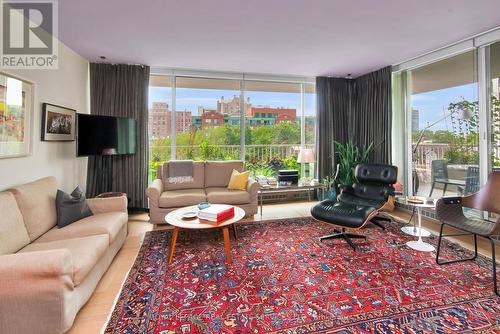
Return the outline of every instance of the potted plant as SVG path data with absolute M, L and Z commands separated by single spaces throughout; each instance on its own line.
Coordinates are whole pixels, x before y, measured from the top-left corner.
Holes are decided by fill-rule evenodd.
M 355 167 L 359 164 L 368 162 L 373 149 L 373 141 L 366 148 L 360 148 L 351 141 L 346 142 L 345 144 L 335 141 L 335 152 L 338 156 L 337 175 L 335 182 L 337 188 L 342 185 L 351 185 L 356 181 L 355 176 Z
M 335 187 L 335 176 L 327 176 L 323 178 L 322 178 L 321 182 L 324 186 L 324 191 L 322 200 L 327 199 L 335 199 L 337 193 Z

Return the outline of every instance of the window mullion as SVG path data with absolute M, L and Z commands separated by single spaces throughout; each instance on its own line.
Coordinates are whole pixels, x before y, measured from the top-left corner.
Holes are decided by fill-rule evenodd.
M 172 102 L 171 123 L 170 138 L 171 144 L 171 160 L 175 160 L 176 158 L 176 76 L 173 77 L 172 88 Z

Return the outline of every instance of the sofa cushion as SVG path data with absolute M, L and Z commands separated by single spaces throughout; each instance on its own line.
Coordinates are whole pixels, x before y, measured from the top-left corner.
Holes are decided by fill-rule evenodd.
M 245 204 L 250 203 L 251 199 L 250 200 L 250 195 L 247 191 L 239 190 L 231 190 L 224 187 L 210 187 L 205 189 L 207 194 L 207 200 L 209 203 L 226 204 L 234 204 L 232 205 L 241 204 Z
M 93 214 L 88 205 L 86 201 L 86 198 L 80 186 L 77 186 L 71 194 L 69 194 L 61 190 L 57 190 L 56 200 L 57 226 L 60 228 L 64 227 L 72 223 L 92 215 Z
M 164 191 L 161 195 L 159 201 L 159 207 L 164 208 L 168 208 L 181 207 L 193 205 L 206 201 L 206 195 L 204 189 L 184 189 L 182 190 L 176 190 Z
M 11 254 L 16 252 L 30 243 L 30 239 L 22 218 L 21 212 L 20 212 L 13 194 L 9 192 L 0 192 L 0 255 Z
M 248 179 L 249 179 L 250 171 L 240 172 L 233 170 L 230 179 L 229 183 L 227 188 L 231 190 L 246 190 Z
M 38 240 L 20 250 L 19 253 L 58 249 L 66 249 L 70 251 L 72 259 L 73 269 L 73 282 L 76 286 L 80 284 L 104 254 L 109 246 L 109 236 L 105 234 L 104 234 L 85 237 L 68 239 L 49 242 L 41 242 Z
M 50 230 L 38 239 L 39 242 L 48 242 L 67 239 L 84 237 L 89 236 L 103 234 L 109 235 L 109 243 L 111 244 L 115 239 L 124 225 L 126 225 L 128 221 L 128 217 L 127 213 L 119 212 L 111 212 L 107 213 L 102 213 L 87 217 L 63 228 L 58 228 L 56 227 Z
M 239 172 L 242 172 L 244 168 L 244 161 L 206 161 L 205 164 L 205 187 L 227 187 L 229 183 L 233 169 Z
M 157 176 L 162 179 L 163 183 L 164 190 L 169 190 L 192 189 L 200 189 L 204 187 L 205 177 L 205 171 L 204 162 L 193 162 L 193 182 L 174 183 L 168 182 L 169 175 L 168 170 L 169 170 L 167 161 L 163 166 L 159 167 L 160 174 L 162 174 Z
M 23 217 L 26 228 L 31 241 L 33 241 L 56 225 L 57 218 L 56 213 L 55 199 L 57 191 L 57 183 L 55 177 L 47 177 L 8 190 L 14 194 L 18 206 Z

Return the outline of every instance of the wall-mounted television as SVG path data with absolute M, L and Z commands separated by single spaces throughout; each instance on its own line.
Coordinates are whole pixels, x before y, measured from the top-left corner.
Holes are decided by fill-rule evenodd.
M 121 155 L 124 154 L 132 154 L 136 153 L 136 120 L 132 118 L 115 117 L 84 114 L 78 114 L 77 121 L 77 156 Z

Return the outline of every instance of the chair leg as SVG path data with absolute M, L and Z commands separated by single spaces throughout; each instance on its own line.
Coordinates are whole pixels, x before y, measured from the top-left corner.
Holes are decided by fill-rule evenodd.
M 374 219 L 378 220 L 379 221 L 392 222 L 392 219 L 390 218 L 378 216 L 377 215 Z
M 383 218 L 375 217 L 377 218 L 372 218 L 371 223 L 381 228 L 383 229 L 381 230 L 385 230 L 385 226 L 380 223 L 380 221 L 386 221 L 390 222 L 391 220 L 387 218 Z
M 321 237 L 320 238 L 321 243 L 325 240 L 339 239 L 343 239 L 350 245 L 353 250 L 357 250 L 354 244 L 351 239 L 366 239 L 366 236 L 357 234 L 350 233 L 346 233 L 344 228 L 342 228 L 342 231 L 334 230 L 334 234 L 329 235 Z
M 497 296 L 500 296 L 500 292 L 498 288 L 497 277 L 496 258 L 496 252 L 495 243 L 491 238 L 487 238 L 490 240 L 492 251 L 492 261 L 493 279 L 494 291 Z
M 469 233 L 461 234 L 449 235 L 445 235 L 443 234 L 444 226 L 447 224 L 442 223 L 441 225 L 436 254 L 436 263 L 440 265 L 441 265 L 460 262 L 467 261 L 475 260 L 476 259 L 478 254 L 477 245 L 477 235 L 475 234 Z M 439 259 L 441 247 L 442 238 L 448 236 L 458 236 L 460 235 L 473 235 L 474 243 L 474 256 L 470 258 L 460 259 L 451 260 L 447 261 L 442 261 Z
M 432 194 L 435 186 L 435 182 L 432 182 L 431 191 L 430 189 L 429 197 L 432 197 Z
M 448 184 L 446 183 L 444 183 L 443 192 L 443 196 L 444 198 L 447 188 Z

